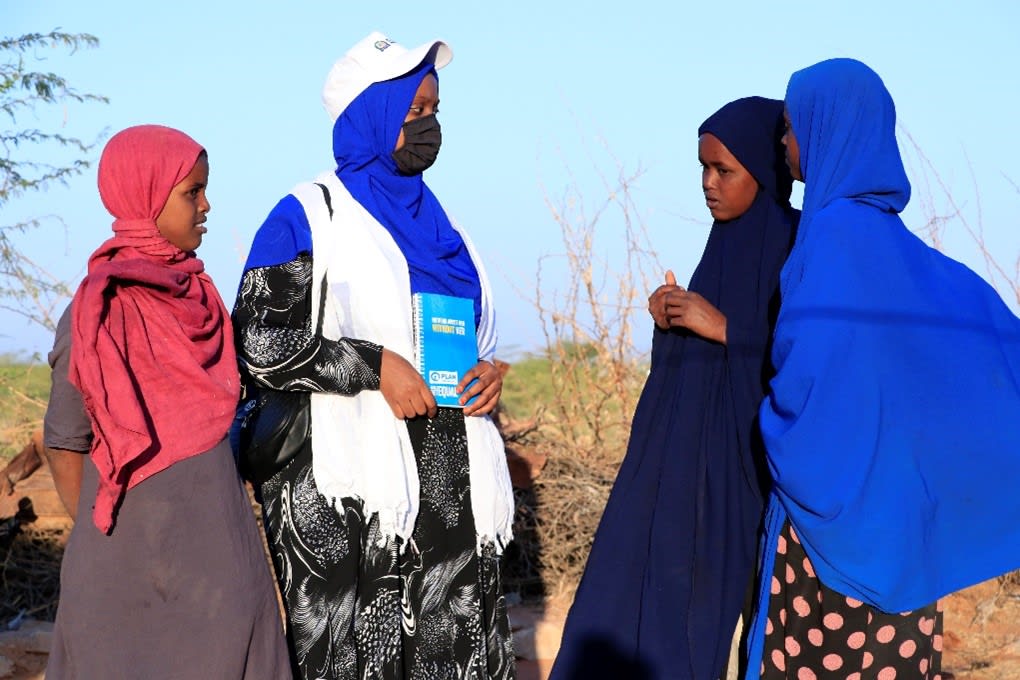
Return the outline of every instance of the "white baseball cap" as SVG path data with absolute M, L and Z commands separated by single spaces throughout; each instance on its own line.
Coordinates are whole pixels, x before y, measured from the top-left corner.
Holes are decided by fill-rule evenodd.
M 410 50 L 390 39 L 380 32 L 372 32 L 352 47 L 334 64 L 327 77 L 322 93 L 323 105 L 334 122 L 351 102 L 371 84 L 392 79 L 406 74 L 425 62 L 432 63 L 437 70 L 447 65 L 452 59 L 452 52 L 447 44 L 439 40 L 428 42 Z

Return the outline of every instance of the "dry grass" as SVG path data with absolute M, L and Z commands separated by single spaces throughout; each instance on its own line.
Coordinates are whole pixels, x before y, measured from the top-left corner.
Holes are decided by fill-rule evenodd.
M 34 431 L 40 429 L 49 394 L 49 367 L 45 364 L 19 361 L 10 357 L 0 357 L 0 440 L 0 469 L 6 460 L 18 452 Z
M 583 571 L 595 532 L 615 478 L 616 465 L 593 466 L 578 458 L 560 453 L 550 455 L 546 467 L 531 489 L 515 491 L 517 506 L 514 529 L 516 538 L 507 551 L 504 584 L 505 590 L 519 593 L 524 599 L 570 599 Z

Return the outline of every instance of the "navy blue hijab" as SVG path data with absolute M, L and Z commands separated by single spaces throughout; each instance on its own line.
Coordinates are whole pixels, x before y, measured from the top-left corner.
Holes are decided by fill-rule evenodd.
M 703 256 L 689 284 L 727 317 L 727 346 L 722 346 L 684 330 L 654 330 L 651 370 L 634 416 L 628 450 L 601 521 L 582 581 L 566 624 L 562 645 L 552 676 L 553 680 L 717 678 L 726 658 L 732 633 L 751 580 L 763 502 L 762 449 L 754 434 L 756 413 L 769 375 L 767 349 L 777 301 L 779 272 L 793 240 L 797 214 L 789 205 L 791 182 L 780 144 L 783 102 L 754 97 L 731 102 L 703 123 L 698 134 L 714 134 L 759 183 L 759 191 L 747 213 L 731 221 L 713 224 Z

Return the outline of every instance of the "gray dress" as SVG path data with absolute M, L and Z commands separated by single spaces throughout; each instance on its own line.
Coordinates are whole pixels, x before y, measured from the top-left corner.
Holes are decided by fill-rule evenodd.
M 45 446 L 81 452 L 86 455 L 77 521 L 67 543 L 61 571 L 61 592 L 46 677 L 50 680 L 69 678 L 88 680 L 191 678 L 262 680 L 291 677 L 287 650 L 274 587 L 248 497 L 239 479 L 229 445 L 225 440 L 209 451 L 179 462 L 127 491 L 111 535 L 103 535 L 91 520 L 99 473 L 88 456 L 92 429 L 77 391 L 68 381 L 70 338 L 69 314 L 65 313 L 58 326 L 54 348 L 48 359 L 53 369 L 51 395 L 45 421 Z

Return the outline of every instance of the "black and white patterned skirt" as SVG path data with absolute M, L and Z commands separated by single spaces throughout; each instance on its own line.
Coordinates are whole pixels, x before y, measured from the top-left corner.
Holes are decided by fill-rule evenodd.
M 462 411 L 441 408 L 435 419 L 418 418 L 407 423 L 420 477 L 420 510 L 412 537 L 406 546 L 397 538 L 380 547 L 377 517 L 365 518 L 359 501 L 342 499 L 342 517 L 317 490 L 313 477 L 310 446 L 261 487 L 267 535 L 288 618 L 288 640 L 296 678 L 315 679 L 509 680 L 515 677 L 510 631 L 500 580 L 499 559 L 490 545 L 477 555 L 474 522 L 471 511 L 467 444 Z

